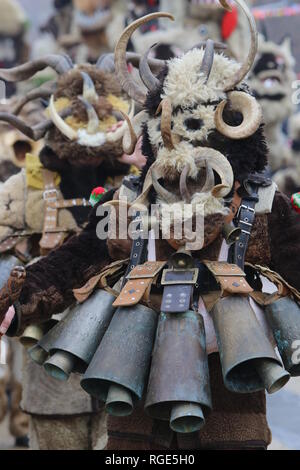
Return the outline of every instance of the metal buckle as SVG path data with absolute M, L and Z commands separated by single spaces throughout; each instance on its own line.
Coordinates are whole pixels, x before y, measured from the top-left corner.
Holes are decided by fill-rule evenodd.
M 198 277 L 199 269 L 197 268 L 194 268 L 190 269 L 165 269 L 163 272 L 161 281 L 161 285 L 192 285 L 196 284 Z M 190 280 L 181 280 L 181 279 L 170 281 L 171 280 L 166 280 L 166 275 L 170 272 L 189 272 L 193 273 L 193 278 Z
M 45 201 L 52 202 L 56 201 L 58 198 L 58 191 L 55 189 L 48 189 L 50 190 L 45 190 L 43 193 L 43 198 Z

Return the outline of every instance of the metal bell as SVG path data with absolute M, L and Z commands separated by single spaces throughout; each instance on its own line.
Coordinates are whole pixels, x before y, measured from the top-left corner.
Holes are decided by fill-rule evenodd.
M 17 266 L 23 265 L 19 260 L 19 259 L 13 256 L 9 255 L 3 255 L 5 256 L 1 256 L 0 265 L 0 290 L 5 285 L 8 279 L 13 268 Z
M 115 309 L 112 305 L 115 299 L 113 295 L 103 290 L 99 290 L 82 304 L 77 305 L 63 320 L 61 320 L 52 332 L 52 339 L 49 350 L 50 354 L 50 358 L 44 363 L 44 368 L 49 375 L 59 380 L 67 380 L 72 372 L 83 374 L 87 368 L 101 340 L 109 325 L 114 313 Z
M 147 307 L 140 304 L 132 307 L 122 307 L 117 310 L 104 337 L 87 370 L 81 382 L 83 389 L 89 394 L 106 403 L 106 409 L 109 414 L 116 416 L 123 416 L 131 413 L 136 400 L 141 399 L 148 375 L 157 322 L 157 313 Z
M 266 389 L 269 393 L 273 393 L 283 387 L 289 379 L 289 373 L 285 371 L 270 342 L 263 331 L 249 302 L 247 297 L 239 295 L 235 295 L 220 299 L 211 312 L 215 329 L 221 361 L 224 383 L 229 391 L 240 393 L 248 393 Z
M 188 269 L 193 268 L 195 263 L 190 251 L 188 251 L 183 247 L 182 247 L 177 250 L 177 252 L 172 255 L 170 259 L 170 262 L 174 269 Z
M 228 245 L 231 245 L 238 241 L 241 235 L 241 230 L 239 227 L 235 227 L 230 224 L 224 224 L 222 231 L 224 239 Z
M 207 357 L 204 324 L 202 316 L 192 310 L 182 314 L 162 313 L 160 315 L 153 355 L 145 406 L 146 411 L 153 419 L 169 420 L 171 429 L 180 433 L 190 433 L 201 429 L 205 423 L 205 418 L 212 406 L 210 388 L 208 362 Z
M 51 319 L 50 321 L 37 325 L 31 325 L 26 328 L 23 333 L 19 340 L 20 342 L 27 350 L 34 347 L 43 337 L 48 331 L 56 325 L 57 321 Z
M 39 365 L 43 365 L 43 364 L 47 359 L 49 355 L 49 352 L 53 339 L 55 327 L 56 328 L 58 324 L 58 322 L 54 320 L 53 321 L 55 325 L 40 339 L 38 343 L 27 351 L 29 356 L 32 361 Z
M 272 329 L 274 337 L 276 341 L 281 358 L 286 369 L 293 377 L 300 376 L 300 356 L 297 357 L 296 349 L 299 348 L 300 332 L 300 307 L 291 297 L 283 297 L 274 302 L 266 307 L 266 317 Z

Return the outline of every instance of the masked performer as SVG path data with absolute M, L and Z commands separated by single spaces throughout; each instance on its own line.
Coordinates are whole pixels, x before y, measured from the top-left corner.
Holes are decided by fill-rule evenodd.
M 214 43 L 208 40 L 204 50 L 195 48 L 181 57 L 168 61 L 158 76 L 153 74 L 147 63 L 147 52 L 140 63 L 140 74 L 148 89 L 147 95 L 129 73 L 126 61 L 127 42 L 136 28 L 148 21 L 168 14 L 154 14 L 136 21 L 125 30 L 117 45 L 115 56 L 116 72 L 125 91 L 145 108 L 132 123 L 132 148 L 139 134 L 143 136 L 143 152 L 147 157 L 147 164 L 137 185 L 129 184 L 127 179 L 118 191 L 107 193 L 96 207 L 85 230 L 24 272 L 12 272 L 9 282 L 1 293 L 2 328 L 12 335 L 19 335 L 29 323 L 43 321 L 72 304 L 75 298 L 83 302 L 39 343 L 39 350 L 45 354 L 45 370 L 63 380 L 73 372 L 84 373 L 81 384 L 85 391 L 105 402 L 108 415 L 108 449 L 210 448 L 215 449 L 265 449 L 270 442 L 264 391 L 275 392 L 287 382 L 290 374 L 299 375 L 299 367 L 291 357 L 293 349 L 289 342 L 299 337 L 299 255 L 300 219 L 287 198 L 262 176 L 267 160 L 267 150 L 261 125 L 262 117 L 259 105 L 243 81 L 253 63 L 257 50 L 255 22 L 244 1 L 238 0 L 248 19 L 251 31 L 251 46 L 246 60 L 240 65 L 214 52 Z M 135 218 L 131 225 L 132 237 L 114 236 L 114 226 L 123 228 L 128 216 Z M 267 317 L 273 330 L 286 371 L 271 344 L 272 335 L 265 322 Z M 270 279 L 275 290 L 271 295 L 263 288 L 262 279 Z M 156 202 L 151 218 L 145 217 L 144 209 Z M 191 221 L 181 235 L 177 231 L 184 221 Z M 103 211 L 110 208 L 110 220 Z M 233 244 L 229 251 L 224 239 Z M 129 204 L 132 213 L 123 212 Z M 182 219 L 183 205 L 187 211 Z M 104 237 L 109 222 L 108 237 Z M 266 308 L 265 316 L 259 305 Z M 147 238 L 149 224 L 152 232 Z
M 45 137 L 43 148 L 39 155 L 27 153 L 25 168 L 3 184 L 0 191 L 1 209 L 1 270 L 2 282 L 6 281 L 11 265 L 30 262 L 38 256 L 56 248 L 73 233 L 81 230 L 87 220 L 90 209 L 88 201 L 92 187 L 116 187 L 129 170 L 131 162 L 141 164 L 137 160 L 123 156 L 122 139 L 127 126 L 121 113 L 133 114 L 133 107 L 112 73 L 114 64 L 102 57 L 96 66 L 85 65 L 75 68 L 70 60 L 63 56 L 48 56 L 42 59 L 2 72 L 2 76 L 15 82 L 31 77 L 38 70 L 51 66 L 59 73 L 57 81 L 33 90 L 15 103 L 13 110 L 19 117 L 11 113 L 0 113 L 0 119 L 16 128 L 21 135 L 37 145 Z M 66 390 L 36 373 L 34 365 L 28 365 L 25 381 L 23 408 L 33 415 L 39 415 L 35 423 L 36 433 L 35 446 L 55 448 L 53 439 L 61 437 L 48 423 L 62 428 L 65 421 L 65 430 L 60 432 L 65 438 L 62 442 L 65 448 L 89 448 L 89 439 L 98 428 L 90 417 L 95 408 L 94 403 L 86 398 L 80 389 L 76 378 Z M 50 99 L 47 121 L 39 115 L 38 124 L 29 126 L 23 114 L 32 104 L 34 99 L 41 98 Z M 82 442 L 80 441 L 76 426 L 83 422 Z M 73 415 L 77 415 L 74 423 L 71 419 Z M 53 415 L 57 417 L 56 421 L 50 420 Z M 28 333 L 22 341 L 28 341 Z M 72 394 L 73 400 L 65 400 Z M 43 419 L 46 415 L 49 419 L 47 423 Z M 36 391 L 31 395 L 31 387 Z
M 269 148 L 270 154 L 269 162 L 272 173 L 286 166 L 291 163 L 291 155 L 287 138 L 282 129 L 283 123 L 292 115 L 294 108 L 292 97 L 293 91 L 292 84 L 296 77 L 294 70 L 295 61 L 292 52 L 290 39 L 286 37 L 280 45 L 266 40 L 260 35 L 258 53 L 249 81 L 257 99 L 262 106 L 265 125 L 265 134 Z

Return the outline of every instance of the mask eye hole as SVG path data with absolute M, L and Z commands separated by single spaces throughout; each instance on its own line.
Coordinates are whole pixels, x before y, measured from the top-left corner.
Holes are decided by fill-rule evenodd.
M 196 131 L 201 129 L 203 125 L 204 124 L 202 119 L 190 118 L 189 118 L 184 121 L 184 123 L 185 127 L 189 130 L 192 131 Z

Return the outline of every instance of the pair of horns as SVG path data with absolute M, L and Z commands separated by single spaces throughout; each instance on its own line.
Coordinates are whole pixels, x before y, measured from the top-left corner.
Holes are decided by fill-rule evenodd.
M 157 18 L 167 18 L 174 21 L 174 17 L 170 14 L 165 12 L 157 12 L 145 16 L 135 21 L 126 28 L 122 34 L 115 48 L 115 68 L 122 87 L 131 98 L 143 105 L 146 99 L 146 95 L 145 91 L 141 85 L 133 79 L 128 70 L 126 59 L 126 52 L 129 40 L 136 29 L 142 25 Z M 248 73 L 254 61 L 257 50 L 257 31 L 254 18 L 244 0 L 234 0 L 240 6 L 247 17 L 251 33 L 251 43 L 249 52 L 247 57 L 237 72 L 227 80 L 222 91 L 228 91 L 233 90 L 235 86 L 239 84 Z M 141 59 L 140 72 L 142 80 L 146 87 L 150 90 L 154 89 L 158 83 L 157 78 L 153 76 L 147 65 L 147 58 L 149 51 L 147 51 L 145 56 Z M 208 78 L 213 62 L 213 42 L 208 42 L 206 48 L 206 52 L 201 65 L 200 74 Z M 232 10 L 226 0 L 219 0 L 221 5 L 227 10 Z
M 233 185 L 234 179 L 233 171 L 229 162 L 222 154 L 215 149 L 202 147 L 198 149 L 195 158 L 195 163 L 198 168 L 206 168 L 206 179 L 204 185 L 197 192 L 211 192 L 212 196 L 219 198 L 224 198 L 230 191 Z M 160 197 L 167 203 L 172 204 L 178 202 L 177 196 L 162 186 L 159 181 L 160 177 L 155 166 L 152 166 L 151 171 L 152 183 L 155 190 Z M 181 173 L 179 185 L 182 198 L 185 202 L 190 203 L 192 198 L 187 186 L 187 180 L 190 169 L 189 165 L 186 165 Z M 214 176 L 214 171 L 218 174 L 221 180 L 221 184 L 215 185 Z

